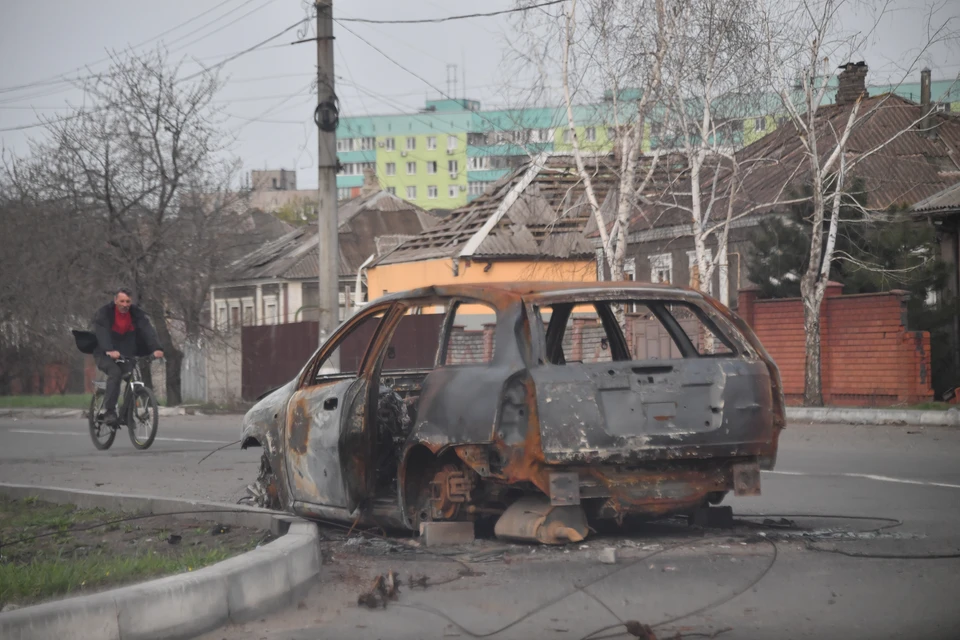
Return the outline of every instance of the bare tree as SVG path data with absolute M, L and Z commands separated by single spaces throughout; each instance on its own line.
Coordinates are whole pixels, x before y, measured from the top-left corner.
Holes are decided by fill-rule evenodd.
M 0 351 L 0 388 L 9 393 L 12 381 L 28 382 L 36 379 L 41 390 L 45 387 L 44 376 L 48 364 L 68 364 L 78 358 L 69 329 L 83 327 L 86 322 L 89 300 L 99 294 L 99 285 L 106 274 L 101 266 L 93 260 L 97 247 L 97 233 L 80 218 L 71 215 L 65 203 L 35 201 L 28 197 L 20 198 L 8 192 L 3 185 L 0 189 L 0 235 L 4 240 L 4 250 L 0 252 Z
M 675 23 L 671 0 L 573 0 L 559 16 L 545 12 L 525 12 L 522 30 L 530 36 L 518 54 L 521 60 L 538 69 L 540 86 L 534 88 L 533 93 L 542 97 L 552 95 L 546 89 L 556 77 L 560 77 L 562 122 L 566 125 L 565 142 L 571 145 L 577 172 L 584 188 L 586 202 L 596 223 L 606 270 L 615 281 L 623 278 L 630 218 L 636 213 L 636 205 L 654 174 L 659 153 L 654 153 L 651 161 L 642 162 L 644 141 L 649 128 L 649 118 L 656 105 L 662 80 L 663 63 L 671 42 Z M 602 115 L 591 109 L 588 117 L 596 121 L 598 115 L 611 124 L 606 133 L 614 151 L 599 150 L 593 141 L 582 139 L 577 127 L 583 127 L 583 104 L 601 104 Z M 608 183 L 613 172 L 615 202 L 605 206 L 598 195 L 600 182 Z
M 212 100 L 222 84 L 215 74 L 203 73 L 185 77 L 178 66 L 170 66 L 163 51 L 143 55 L 115 56 L 111 70 L 92 79 L 84 88 L 90 105 L 77 108 L 73 114 L 47 121 L 45 137 L 32 143 L 30 155 L 10 161 L 8 171 L 18 191 L 33 194 L 38 201 L 68 203 L 71 215 L 80 216 L 99 243 L 96 259 L 115 275 L 115 282 L 129 283 L 155 323 L 166 358 L 167 401 L 174 404 L 180 403 L 181 338 L 197 331 L 210 278 L 215 277 L 224 239 L 233 232 L 225 219 L 238 195 L 230 189 L 238 165 L 225 157 L 228 141 L 221 131 L 222 119 Z
M 663 191 L 654 210 L 678 209 L 686 214 L 691 224 L 698 285 L 703 292 L 708 293 L 714 272 L 719 269 L 719 299 L 729 305 L 727 255 L 731 222 L 757 212 L 762 206 L 742 202 L 739 198 L 744 175 L 752 170 L 754 164 L 741 161 L 736 152 L 743 141 L 743 122 L 747 117 L 765 113 L 763 90 L 759 78 L 764 72 L 760 53 L 764 40 L 756 3 L 749 0 L 696 0 L 675 5 L 674 12 L 676 26 L 673 41 L 664 62 L 662 100 L 671 120 L 656 131 L 659 144 L 673 146 L 683 161 L 686 171 Z M 709 247 L 713 238 L 718 249 L 714 255 Z
M 886 131 L 880 140 L 869 138 L 852 147 L 850 143 L 857 131 L 885 107 L 886 98 L 871 101 L 864 109 L 864 95 L 846 96 L 850 103 L 842 107 L 825 106 L 825 99 L 831 89 L 832 65 L 850 60 L 874 32 L 876 24 L 889 8 L 886 3 L 878 8 L 850 0 L 801 0 L 775 6 L 763 5 L 765 30 L 764 64 L 772 71 L 769 78 L 789 121 L 788 130 L 798 141 L 802 157 L 796 168 L 809 187 L 811 238 L 808 265 L 799 282 L 804 307 L 805 349 L 805 405 L 822 405 L 820 311 L 834 260 L 842 204 L 858 206 L 855 198 L 845 191 L 860 164 L 908 132 L 916 130 L 920 118 L 892 131 Z M 934 44 L 957 38 L 949 20 L 929 30 L 919 55 L 904 66 L 904 78 L 914 72 L 921 55 Z M 862 17 L 871 17 L 869 27 L 853 33 L 845 32 L 839 18 L 841 7 L 855 5 Z M 861 64 L 850 63 L 846 71 L 856 73 Z

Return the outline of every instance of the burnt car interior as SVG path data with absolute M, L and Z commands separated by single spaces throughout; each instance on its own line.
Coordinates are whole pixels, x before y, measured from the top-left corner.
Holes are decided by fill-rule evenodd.
M 478 318 L 496 321 L 496 311 L 487 306 L 461 300 L 421 304 L 399 309 L 402 315 L 395 324 L 386 346 L 372 364 L 371 391 L 367 415 L 372 417 L 369 426 L 372 439 L 373 467 L 375 475 L 372 489 L 375 498 L 391 498 L 396 495 L 399 457 L 417 418 L 417 410 L 425 380 L 435 369 L 488 363 L 492 358 L 492 348 L 485 351 L 480 347 L 482 330 Z M 379 314 L 357 328 L 344 343 L 341 353 L 340 372 L 335 376 L 356 375 L 365 357 L 375 358 L 375 353 L 366 354 L 384 317 Z M 322 384 L 330 379 L 319 369 L 313 384 Z M 467 318 L 463 309 L 471 312 Z

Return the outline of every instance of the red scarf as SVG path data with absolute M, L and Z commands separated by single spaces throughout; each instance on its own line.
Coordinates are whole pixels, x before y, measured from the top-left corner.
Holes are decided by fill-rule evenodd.
M 134 327 L 131 314 L 129 312 L 125 313 L 121 313 L 120 309 L 115 306 L 114 321 L 112 327 L 112 332 L 122 335 L 134 330 Z

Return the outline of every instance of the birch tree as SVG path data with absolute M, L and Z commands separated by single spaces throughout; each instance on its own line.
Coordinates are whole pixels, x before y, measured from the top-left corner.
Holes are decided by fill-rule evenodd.
M 809 187 L 810 197 L 809 213 L 810 241 L 807 267 L 799 279 L 804 311 L 805 347 L 805 379 L 804 404 L 816 406 L 823 405 L 821 369 L 821 308 L 835 259 L 841 207 L 846 204 L 860 206 L 845 190 L 858 165 L 899 137 L 917 129 L 919 118 L 900 130 L 887 132 L 885 139 L 850 147 L 851 139 L 859 128 L 884 107 L 884 99 L 874 100 L 864 109 L 864 95 L 857 96 L 843 111 L 827 103 L 827 96 L 834 88 L 830 81 L 838 64 L 850 62 L 874 32 L 877 23 L 889 7 L 886 3 L 871 13 L 868 5 L 842 0 L 802 0 L 790 4 L 763 5 L 765 33 L 764 62 L 773 73 L 769 76 L 772 88 L 785 112 L 802 154 L 798 169 Z M 904 78 L 916 73 L 922 54 L 935 44 L 956 39 L 956 31 L 948 20 L 929 29 L 917 56 L 903 65 Z M 840 9 L 855 4 L 868 28 L 852 33 L 845 32 L 839 18 Z M 850 63 L 848 70 L 857 68 L 858 63 Z M 827 108 L 831 109 L 830 117 L 823 117 Z
M 660 128 L 657 144 L 674 147 L 686 166 L 684 178 L 668 185 L 657 203 L 659 209 L 672 208 L 682 210 L 688 217 L 692 231 L 698 284 L 701 291 L 708 294 L 714 273 L 719 269 L 719 300 L 729 305 L 727 254 L 731 223 L 764 208 L 763 204 L 739 202 L 742 179 L 758 165 L 742 161 L 735 153 L 743 141 L 743 123 L 746 118 L 765 113 L 767 108 L 759 79 L 765 72 L 760 54 L 764 41 L 756 2 L 748 0 L 693 0 L 678 4 L 675 13 L 676 31 L 664 65 L 662 100 L 672 122 Z M 716 254 L 711 251 L 711 243 L 716 243 Z
M 549 86 L 559 75 L 561 117 L 587 204 L 597 225 L 605 270 L 613 280 L 623 279 L 630 220 L 654 174 L 660 153 L 644 159 L 644 141 L 662 84 L 663 65 L 675 30 L 675 11 L 672 0 L 573 0 L 563 6 L 563 14 L 554 16 L 544 12 L 525 12 L 522 30 L 529 34 L 529 52 L 521 52 L 521 59 L 534 63 L 540 73 L 539 81 Z M 586 123 L 578 120 L 579 105 L 602 102 L 606 105 L 602 117 L 606 120 L 613 149 L 600 151 L 591 143 L 582 139 L 580 130 Z M 609 179 L 612 172 L 616 200 L 612 221 L 604 217 L 597 181 Z M 536 87 L 531 91 L 539 96 L 550 95 L 549 91 Z

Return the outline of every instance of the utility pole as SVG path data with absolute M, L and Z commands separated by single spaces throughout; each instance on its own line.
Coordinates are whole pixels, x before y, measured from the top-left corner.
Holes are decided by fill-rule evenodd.
M 338 288 L 339 260 L 337 194 L 336 176 L 338 164 L 336 149 L 336 131 L 339 115 L 339 107 L 334 88 L 333 0 L 316 0 L 317 62 L 318 100 L 315 117 L 318 128 L 318 198 L 319 305 L 319 340 L 321 344 L 328 338 L 339 324 L 339 292 Z M 328 362 L 330 366 L 339 367 L 339 362 Z

